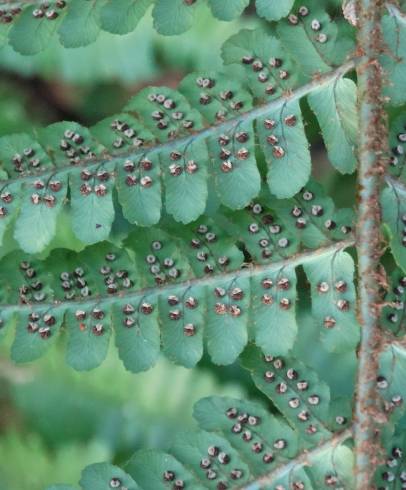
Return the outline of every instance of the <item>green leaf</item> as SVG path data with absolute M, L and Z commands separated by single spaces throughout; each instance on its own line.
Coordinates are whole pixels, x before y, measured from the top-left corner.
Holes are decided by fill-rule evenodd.
M 270 190 L 278 199 L 291 197 L 298 192 L 308 182 L 311 171 L 311 158 L 304 129 L 300 107 L 298 101 L 294 100 L 285 102 L 282 107 L 269 111 L 266 117 L 257 120 L 257 129 L 261 147 L 265 155 L 269 167 L 267 178 Z
M 136 372 L 144 371 L 152 367 L 156 362 L 159 356 L 160 350 L 160 333 L 158 319 L 158 300 L 154 297 L 145 296 L 143 301 L 129 301 L 124 304 L 114 304 L 112 312 L 112 320 L 115 332 L 115 343 L 118 350 L 118 354 L 124 365 L 129 371 Z M 141 308 L 144 302 L 153 306 L 152 311 Z
M 382 54 L 381 59 L 382 66 L 387 73 L 390 73 L 390 79 L 389 83 L 385 84 L 384 92 L 390 99 L 392 105 L 400 105 L 405 103 L 406 99 L 404 87 L 404 82 L 406 75 L 406 59 L 405 55 L 406 45 L 406 23 L 402 14 L 396 9 L 392 9 L 393 14 L 390 16 L 384 16 L 382 20 L 382 27 L 384 39 L 389 53 Z
M 196 365 L 203 355 L 203 333 L 205 329 L 206 313 L 206 291 L 204 287 L 192 287 L 185 289 L 181 288 L 173 290 L 173 294 L 166 298 L 160 297 L 161 333 L 163 350 L 168 358 L 177 363 L 187 367 L 192 367 Z
M 177 148 L 166 152 L 161 152 L 160 156 L 162 167 L 164 185 L 166 190 L 166 201 L 165 203 L 167 212 L 173 216 L 175 220 L 186 224 L 192 222 L 202 215 L 206 207 L 208 193 L 207 184 L 208 174 L 207 163 L 209 158 L 205 141 L 197 141 L 188 143 Z
M 357 133 L 356 92 L 356 86 L 354 82 L 349 79 L 340 78 L 331 84 L 312 93 L 308 97 L 309 105 L 315 113 L 318 119 L 330 160 L 336 169 L 343 173 L 352 173 L 356 167 L 355 148 Z
M 385 454 L 384 462 L 383 462 L 377 467 L 374 482 L 378 488 L 384 486 L 390 481 L 392 488 L 396 488 L 399 483 L 400 489 L 403 483 L 404 472 L 406 471 L 406 465 L 404 457 L 406 446 L 405 431 L 400 427 L 396 427 L 394 432 L 390 424 L 383 433 L 381 438 Z
M 90 244 L 98 242 L 105 239 L 109 236 L 115 213 L 112 194 L 114 177 L 114 164 L 100 165 L 97 173 L 102 177 L 93 176 L 84 183 L 80 175 L 74 174 L 70 176 L 71 204 L 73 224 L 73 230 L 75 234 L 82 242 Z
M 404 335 L 406 324 L 406 317 L 405 313 L 406 303 L 406 294 L 405 290 L 406 282 L 405 274 L 401 269 L 397 269 L 390 275 L 389 287 L 386 295 L 385 296 L 385 306 L 382 310 L 382 315 L 381 320 L 384 326 L 390 330 L 394 335 L 399 336 Z
M 68 337 L 66 359 L 69 365 L 79 371 L 84 371 L 92 369 L 100 365 L 107 355 L 111 330 L 110 309 L 96 306 L 92 308 L 85 308 L 78 307 L 67 310 L 66 320 L 66 324 L 69 336 Z
M 214 363 L 219 364 L 231 364 L 240 355 L 246 344 L 248 339 L 248 317 L 250 302 L 250 294 L 249 279 L 236 276 L 224 282 L 220 277 L 215 289 L 209 292 L 207 302 L 207 308 L 209 313 L 205 327 L 207 343 L 207 349 Z M 223 319 L 220 324 L 219 317 Z
M 383 191 L 381 195 L 381 201 L 383 217 L 383 220 L 388 230 L 390 241 L 391 250 L 396 262 L 402 269 L 406 271 L 406 241 L 403 232 L 405 226 L 404 221 L 406 218 L 406 189 L 401 185 L 397 185 L 396 182 L 391 182 Z
M 42 17 L 34 17 L 34 12 L 37 8 L 33 5 L 28 5 L 19 16 L 10 30 L 9 35 L 9 41 L 14 50 L 24 55 L 33 55 L 43 50 L 51 43 L 55 33 L 60 25 L 63 17 L 57 13 L 58 17 L 54 19 L 48 19 L 44 12 Z
M 259 15 L 269 21 L 276 21 L 288 15 L 294 4 L 294 0 L 286 0 L 282 1 L 278 0 L 256 0 L 256 8 L 258 15 Z
M 153 143 L 153 135 L 135 118 L 129 114 L 123 113 L 102 120 L 91 129 L 92 134 L 113 154 L 117 154 L 116 177 L 116 185 L 118 193 L 118 200 L 122 207 L 124 216 L 129 222 L 144 226 L 149 226 L 157 223 L 161 215 L 161 189 L 159 152 L 145 150 L 131 158 L 122 158 L 121 153 L 129 147 L 135 149 Z
M 338 31 L 336 23 L 332 22 L 329 15 L 321 8 L 318 7 L 318 2 L 314 2 L 309 7 L 303 6 L 298 9 L 293 11 L 293 16 L 289 16 L 288 20 L 283 20 L 277 24 L 277 32 L 283 45 L 300 66 L 306 75 L 311 76 L 317 73 L 329 71 L 333 60 L 338 55 L 335 51 L 337 48 L 336 40 Z
M 207 487 L 199 484 L 196 479 L 193 473 L 187 469 L 171 455 L 151 450 L 144 450 L 136 453 L 129 461 L 126 465 L 126 470 L 135 480 L 140 487 L 144 489 L 152 488 L 155 490 L 167 490 L 168 486 L 168 481 L 182 481 L 185 488 L 191 488 L 198 490 L 206 490 Z
M 96 40 L 100 32 L 99 15 L 103 0 L 88 0 L 84 2 L 81 0 L 70 0 L 69 7 L 61 25 L 58 31 L 59 39 L 62 45 L 67 48 L 76 48 L 88 45 Z
M 126 34 L 134 30 L 141 19 L 144 15 L 151 4 L 153 0 L 107 0 L 100 10 L 100 22 L 101 28 L 114 34 Z
M 390 126 L 389 141 L 389 145 L 391 149 L 391 155 L 388 168 L 388 173 L 394 177 L 399 178 L 402 182 L 406 182 L 406 128 L 405 130 L 406 122 L 405 116 L 401 114 L 392 121 Z
M 250 470 L 243 458 L 224 438 L 214 433 L 200 431 L 198 432 L 184 432 L 177 435 L 171 449 L 171 453 L 189 469 L 195 474 L 198 481 L 208 489 L 217 490 L 222 483 L 228 486 L 232 483 L 231 471 L 238 469 L 243 476 L 237 480 L 241 484 L 247 483 L 250 478 Z M 214 461 L 210 464 L 210 469 L 205 469 L 201 462 L 208 459 L 210 448 L 217 448 L 217 461 L 213 458 Z M 223 465 L 227 468 L 223 470 L 220 465 Z M 215 475 L 215 479 L 210 477 Z
M 282 267 L 281 269 L 271 273 L 265 273 L 258 277 L 253 278 L 251 285 L 253 297 L 253 309 L 252 313 L 253 321 L 253 329 L 255 333 L 255 341 L 258 346 L 261 346 L 263 352 L 268 355 L 287 355 L 292 347 L 296 338 L 298 327 L 297 327 L 295 311 L 296 295 L 296 276 L 294 268 L 286 267 Z
M 252 199 L 259 195 L 261 184 L 260 175 L 256 164 L 255 153 L 255 139 L 253 131 L 252 123 L 241 123 L 235 131 L 228 135 L 221 136 L 217 139 L 211 139 L 208 144 L 210 154 L 214 155 L 212 163 L 216 189 L 221 201 L 224 205 L 233 209 L 240 209 L 248 205 Z
M 181 34 L 190 28 L 193 22 L 196 6 L 195 2 L 186 2 L 183 0 L 156 0 L 156 2 L 152 13 L 154 21 L 154 26 L 160 34 L 169 35 Z
M 200 400 L 195 404 L 193 415 L 202 429 L 212 432 L 220 433 L 241 455 L 248 464 L 254 474 L 259 475 L 271 471 L 279 465 L 284 463 L 287 459 L 295 457 L 299 449 L 297 433 L 282 419 L 272 414 L 260 404 L 227 397 L 208 397 Z M 260 442 L 263 447 L 260 453 L 253 452 L 252 447 L 253 442 Z M 268 458 L 266 463 L 263 458 L 265 454 L 272 454 L 273 458 Z M 279 441 L 285 441 L 283 448 Z M 244 413 L 251 418 L 247 421 Z
M 246 7 L 248 6 L 250 0 L 230 0 L 224 1 L 212 0 L 208 0 L 211 9 L 214 16 L 219 19 L 225 21 L 230 21 L 235 18 L 241 15 Z
M 387 415 L 390 420 L 395 421 L 404 415 L 404 402 L 406 395 L 404 380 L 406 375 L 406 352 L 404 348 L 398 345 L 389 345 L 382 353 L 379 358 L 379 370 L 377 380 L 377 387 L 380 397 L 382 397 L 382 409 Z
M 27 315 L 18 317 L 15 339 L 11 348 L 11 357 L 16 362 L 27 362 L 35 360 L 42 356 L 51 346 L 57 338 L 57 334 L 61 326 L 65 312 L 61 309 L 55 310 L 51 309 L 46 309 L 33 311 Z
M 336 486 L 340 485 L 344 488 L 354 488 L 355 483 L 354 478 L 354 455 L 351 449 L 343 444 L 339 446 L 327 449 L 317 456 L 312 459 L 312 463 L 308 469 L 309 476 L 314 489 L 328 488 L 329 482 L 337 480 Z
M 360 330 L 356 318 L 356 294 L 354 284 L 354 262 L 349 254 L 341 250 L 328 256 L 313 259 L 304 265 L 305 272 L 311 285 L 312 299 L 312 313 L 321 333 L 321 338 L 330 352 L 337 352 L 352 351 L 359 344 Z
M 53 179 L 45 182 L 40 179 L 34 179 L 28 184 L 32 193 L 27 192 L 24 196 L 21 205 L 21 209 L 15 226 L 14 237 L 25 252 L 30 253 L 37 253 L 42 251 L 51 241 L 55 234 L 58 217 L 62 209 L 67 193 L 67 175 L 60 178 Z
M 247 83 L 255 98 L 261 101 L 266 100 L 274 99 L 282 95 L 297 85 L 299 74 L 295 64 L 290 56 L 282 45 L 279 39 L 270 35 L 262 29 L 254 30 L 243 30 L 238 33 L 225 42 L 222 49 L 222 56 L 225 64 L 238 64 L 244 71 Z M 245 76 L 241 74 L 241 79 Z
M 329 415 L 330 393 L 329 387 L 319 379 L 316 373 L 296 359 L 283 357 L 263 356 L 257 348 L 250 348 L 245 351 L 242 358 L 243 366 L 249 370 L 256 386 L 270 398 L 275 405 L 308 444 L 314 444 L 329 437 L 331 431 L 328 427 Z
M 1 216 L 0 223 L 0 246 L 3 246 L 3 241 L 4 235 L 8 227 L 17 214 L 20 205 L 19 201 L 20 189 L 20 182 L 5 184 L 4 185 L 0 184 L 1 189 L 0 192 L 0 212 Z
M 111 490 L 111 488 L 117 488 L 121 489 L 124 487 L 130 490 L 139 490 L 138 486 L 131 477 L 131 476 L 118 467 L 107 463 L 97 463 L 87 467 L 82 473 L 80 484 L 83 490 Z
M 302 190 L 291 199 L 287 200 L 272 199 L 270 204 L 280 218 L 283 224 L 290 230 L 294 230 L 293 236 L 307 247 L 312 248 L 327 244 L 332 241 L 346 239 L 353 229 L 354 225 L 354 214 L 352 210 L 348 209 L 342 209 L 336 210 L 333 200 L 327 196 L 323 187 L 315 181 L 311 179 Z

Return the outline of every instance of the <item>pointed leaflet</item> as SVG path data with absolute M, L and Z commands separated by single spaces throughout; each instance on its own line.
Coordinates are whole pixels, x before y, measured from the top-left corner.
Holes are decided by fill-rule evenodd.
M 100 33 L 100 25 L 99 21 L 100 9 L 104 0 L 88 0 L 84 2 L 81 0 L 70 0 L 68 9 L 61 25 L 58 31 L 59 39 L 62 45 L 67 48 L 75 48 L 85 46 L 95 41 Z
M 320 380 L 315 372 L 298 361 L 292 358 L 267 356 L 263 356 L 257 348 L 251 347 L 245 351 L 242 358 L 243 366 L 249 370 L 257 387 L 267 395 L 281 412 L 298 431 L 307 443 L 313 445 L 331 436 L 331 432 L 327 426 L 329 417 L 330 391 L 328 386 Z
M 332 254 L 314 259 L 303 265 L 311 286 L 312 296 L 312 313 L 320 330 L 322 340 L 330 351 L 334 352 L 351 351 L 358 345 L 360 333 L 355 314 L 356 296 L 354 282 L 354 262 L 350 255 L 342 250 Z
M 212 161 L 212 170 L 216 186 L 216 190 L 223 204 L 234 209 L 245 207 L 260 191 L 260 179 L 255 156 L 255 138 L 252 123 L 240 122 L 229 130 L 208 139 L 209 154 Z M 230 79 L 226 74 L 216 74 L 212 72 L 206 72 L 186 77 L 180 85 L 180 90 L 211 125 L 239 115 L 252 107 L 252 97 L 241 85 L 238 81 Z
M 116 34 L 126 34 L 134 30 L 140 20 L 144 15 L 151 4 L 153 0 L 107 0 L 102 7 L 100 11 L 100 20 L 101 28 L 109 32 Z
M 196 6 L 197 6 L 195 1 L 175 0 L 156 0 L 156 2 L 152 13 L 154 21 L 154 26 L 160 34 L 169 35 L 181 34 L 190 28 L 193 22 Z
M 355 148 L 357 133 L 356 96 L 356 84 L 350 79 L 339 78 L 325 87 L 312 93 L 308 97 L 310 106 L 317 116 L 330 160 L 336 169 L 343 173 L 353 173 L 356 163 Z
M 299 191 L 308 181 L 311 171 L 311 158 L 305 133 L 299 104 L 298 100 L 287 101 L 279 108 L 271 110 L 265 118 L 257 119 L 257 129 L 261 147 L 265 155 L 269 168 L 267 179 L 270 190 L 278 199 L 291 197 Z
M 113 488 L 123 489 L 124 487 L 128 490 L 141 490 L 128 473 L 124 472 L 121 468 L 107 463 L 97 463 L 87 467 L 82 473 L 80 483 L 82 490 L 110 490 Z
M 384 221 L 389 233 L 391 250 L 394 257 L 397 263 L 402 269 L 406 271 L 406 238 L 404 234 L 404 230 L 406 221 L 406 189 L 403 185 L 399 185 L 395 182 L 390 182 L 387 188 L 384 189 L 381 196 L 381 202 Z
M 124 216 L 127 220 L 138 225 L 147 226 L 155 224 L 159 221 L 161 212 L 161 192 L 159 152 L 147 151 L 141 151 L 149 144 L 153 144 L 154 139 L 150 131 L 143 127 L 138 120 L 129 114 L 122 113 L 102 120 L 91 129 L 92 134 L 109 149 L 112 155 L 118 155 L 116 169 L 116 185 L 118 193 L 118 200 L 122 207 Z M 134 154 L 131 158 L 120 157 L 121 153 L 133 150 Z

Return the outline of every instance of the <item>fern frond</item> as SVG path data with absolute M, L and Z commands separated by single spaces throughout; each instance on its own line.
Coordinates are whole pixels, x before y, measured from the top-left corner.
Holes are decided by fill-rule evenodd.
M 68 332 L 67 360 L 76 369 L 89 369 L 100 364 L 106 355 L 113 323 L 119 354 L 127 368 L 134 371 L 147 369 L 156 362 L 161 342 L 163 350 L 170 359 L 189 367 L 195 365 L 202 356 L 204 342 L 213 361 L 220 364 L 230 364 L 236 359 L 251 337 L 266 353 L 286 354 L 293 345 L 297 332 L 295 313 L 296 291 L 296 266 L 307 264 L 306 272 L 313 289 L 313 305 L 315 318 L 328 344 L 343 328 L 347 334 L 345 344 L 330 348 L 351 350 L 359 339 L 354 317 L 353 269 L 352 260 L 342 249 L 352 245 L 351 230 L 352 219 L 347 215 L 343 220 L 314 184 L 292 201 L 285 202 L 285 214 L 301 212 L 296 223 L 283 224 L 274 211 L 258 201 L 246 210 L 216 215 L 215 221 L 224 225 L 220 228 L 207 218 L 187 227 L 179 238 L 158 229 L 138 229 L 127 238 L 123 251 L 105 243 L 93 246 L 78 254 L 63 249 L 54 251 L 42 262 L 17 252 L 5 257 L 1 263 L 1 300 L 0 315 L 7 324 L 15 313 L 17 319 L 17 333 L 11 352 L 16 361 L 27 361 L 39 357 L 51 345 L 64 321 Z M 312 250 L 307 249 L 298 228 L 305 229 L 307 220 L 324 232 Z M 325 266 L 332 275 L 316 272 Z M 336 265 L 341 263 L 347 266 L 336 271 Z M 235 236 L 239 239 L 240 249 L 235 244 Z
M 279 416 L 272 415 L 259 404 L 225 397 L 211 397 L 203 399 L 196 404 L 194 414 L 201 430 L 197 432 L 179 433 L 168 453 L 151 450 L 139 451 L 126 463 L 124 470 L 106 463 L 91 465 L 83 471 L 80 483 L 83 490 L 120 488 L 164 490 L 168 488 L 221 489 L 236 488 L 250 490 L 278 486 L 319 490 L 339 485 L 349 489 L 352 483 L 352 451 L 344 442 L 352 436 L 349 429 L 328 436 L 321 444 L 314 443 L 305 449 L 298 433 L 287 425 Z
M 24 251 L 34 254 L 44 250 L 53 238 L 59 213 L 68 200 L 74 234 L 85 244 L 91 244 L 108 238 L 115 215 L 112 189 L 117 188 L 119 202 L 127 221 L 144 226 L 156 224 L 160 219 L 163 200 L 167 210 L 178 222 L 189 223 L 197 219 L 206 209 L 208 182 L 212 182 L 221 202 L 232 209 L 241 209 L 259 194 L 261 181 L 255 155 L 255 125 L 261 148 L 269 165 L 268 180 L 271 191 L 278 197 L 291 197 L 307 184 L 310 173 L 310 155 L 300 116 L 299 99 L 338 80 L 355 66 L 350 62 L 288 92 L 280 91 L 253 108 L 253 95 L 237 82 L 228 80 L 221 74 L 204 74 L 186 78 L 180 86 L 180 92 L 164 88 L 148 88 L 131 100 L 123 113 L 103 121 L 89 130 L 74 123 L 56 123 L 32 136 L 26 134 L 7 136 L 0 139 L 0 239 L 10 224 L 15 222 L 14 236 Z M 34 237 L 31 232 L 32 228 L 42 231 Z
M 115 34 L 126 34 L 134 30 L 151 6 L 155 29 L 160 33 L 166 35 L 176 35 L 185 32 L 192 26 L 200 6 L 206 4 L 214 17 L 222 21 L 230 21 L 240 16 L 248 5 L 250 0 L 91 0 L 84 2 L 80 0 L 51 0 L 47 2 L 40 0 L 4 0 L 1 4 L 1 44 L 9 42 L 15 50 L 25 55 L 32 55 L 45 49 L 56 36 L 65 48 L 75 48 L 87 45 L 95 41 L 102 30 Z M 340 54 L 333 49 L 339 27 L 330 21 L 329 14 L 314 1 L 308 0 L 299 8 L 293 8 L 294 1 L 256 0 L 257 14 L 269 21 L 278 20 L 289 15 L 289 25 L 300 26 L 294 33 L 300 42 L 292 45 L 290 39 L 285 37 L 289 30 L 281 29 L 281 36 L 287 39 L 287 46 L 295 50 L 299 48 L 297 55 L 304 54 L 308 60 L 302 59 L 309 67 L 320 62 L 325 68 L 330 58 L 340 63 L 343 59 L 342 54 L 351 47 L 351 43 L 340 44 Z M 316 29 L 311 24 L 312 20 L 318 21 L 321 26 Z
M 85 2 L 81 0 L 51 0 L 47 2 L 40 0 L 6 0 L 1 3 L 1 41 L 5 44 L 8 40 L 15 50 L 27 55 L 34 54 L 46 48 L 53 38 L 57 35 L 62 45 L 68 48 L 74 48 L 87 45 L 95 41 L 101 30 L 116 34 L 126 34 L 134 30 L 141 19 L 151 7 L 155 30 L 164 35 L 182 34 L 192 26 L 200 6 L 206 4 L 210 9 L 213 16 L 222 21 L 230 21 L 240 16 L 248 5 L 250 0 L 172 0 L 92 0 Z M 287 0 L 283 2 L 256 0 L 257 13 L 268 20 L 277 20 L 288 15 L 293 5 L 293 0 Z M 321 13 L 314 2 L 307 2 L 308 10 L 316 15 Z M 290 18 L 296 17 L 296 12 L 292 11 Z

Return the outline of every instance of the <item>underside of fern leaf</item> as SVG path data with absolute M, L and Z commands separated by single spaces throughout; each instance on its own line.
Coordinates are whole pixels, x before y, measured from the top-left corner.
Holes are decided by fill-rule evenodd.
M 63 322 L 68 333 L 67 358 L 69 363 L 78 369 L 89 369 L 100 364 L 106 354 L 113 325 L 120 356 L 128 369 L 138 371 L 146 369 L 155 363 L 161 346 L 166 355 L 177 363 L 191 367 L 201 359 L 204 344 L 215 364 L 233 363 L 251 338 L 268 354 L 287 354 L 293 346 L 298 330 L 295 311 L 296 295 L 296 268 L 302 264 L 312 287 L 313 313 L 323 339 L 332 351 L 351 350 L 359 340 L 354 311 L 353 261 L 344 249 L 352 245 L 351 231 L 352 221 L 351 213 L 335 210 L 332 202 L 314 182 L 298 195 L 284 203 L 279 200 L 276 213 L 258 200 L 245 210 L 214 215 L 211 219 L 203 219 L 183 229 L 181 235 L 176 236 L 161 229 L 137 229 L 125 240 L 125 249 L 119 249 L 110 244 L 95 245 L 78 254 L 62 249 L 53 251 L 47 259 L 38 262 L 17 251 L 2 260 L 2 305 L 0 310 L 4 328 L 17 317 L 17 335 L 12 349 L 14 360 L 28 361 L 40 356 L 53 341 Z M 310 239 L 307 227 L 313 228 Z M 224 223 L 221 229 L 215 223 Z
M 240 490 L 365 489 L 373 484 L 380 490 L 404 487 L 404 376 L 406 371 L 405 316 L 406 261 L 405 90 L 406 17 L 402 5 L 394 5 L 372 0 L 338 1 L 212 0 L 96 0 L 4 1 L 0 3 L 0 37 L 24 55 L 42 51 L 57 35 L 63 46 L 73 48 L 93 43 L 102 30 L 117 34 L 128 34 L 150 10 L 155 28 L 163 35 L 179 34 L 191 28 L 201 8 L 208 8 L 218 20 L 229 21 L 254 10 L 263 20 L 253 29 L 245 28 L 223 43 L 221 72 L 206 70 L 185 76 L 175 89 L 162 86 L 142 88 L 120 111 L 88 128 L 65 120 L 44 128 L 0 138 L 0 338 L 15 332 L 10 354 L 15 362 L 30 362 L 44 355 L 52 345 L 62 342 L 69 366 L 85 372 L 102 364 L 113 341 L 126 370 L 136 373 L 152 368 L 162 353 L 172 362 L 191 369 L 205 356 L 216 365 L 242 364 L 265 403 L 222 397 L 203 398 L 193 410 L 199 429 L 177 434 L 167 452 L 149 449 L 136 452 L 123 468 L 100 462 L 84 469 L 80 482 L 82 490 L 236 489 Z M 341 175 L 358 174 L 358 196 L 353 209 L 337 207 L 324 186 L 315 180 L 310 120 L 324 142 L 326 158 Z M 48 490 L 68 490 L 72 487 L 57 484 Z
M 152 226 L 160 221 L 164 201 L 166 212 L 182 223 L 191 223 L 206 211 L 209 186 L 217 194 L 220 202 L 231 209 L 242 209 L 260 194 L 261 174 L 257 165 L 256 144 L 257 137 L 268 167 L 266 176 L 271 193 L 280 198 L 290 198 L 307 184 L 311 169 L 310 155 L 302 121 L 299 99 L 309 93 L 313 93 L 312 106 L 319 116 L 337 110 L 337 117 L 329 123 L 326 141 L 333 141 L 338 130 L 343 136 L 340 146 L 350 155 L 353 150 L 351 130 L 346 131 L 338 107 L 320 107 L 315 96 L 324 85 L 334 92 L 343 74 L 354 66 L 350 63 L 335 71 L 330 71 L 316 83 L 312 81 L 292 92 L 292 81 L 268 97 L 266 86 L 257 80 L 246 88 L 222 75 L 207 73 L 187 77 L 179 87 L 182 93 L 163 88 L 144 90 L 128 103 L 124 112 L 99 123 L 89 131 L 75 123 L 56 123 L 34 135 L 18 134 L 0 139 L 0 161 L 2 165 L 0 220 L 0 238 L 9 227 L 14 226 L 13 236 L 27 253 L 40 253 L 51 243 L 55 233 L 59 215 L 66 210 L 75 236 L 85 244 L 91 244 L 108 238 L 119 205 L 127 221 L 142 226 Z M 253 58 L 248 59 L 243 50 L 237 55 L 250 72 L 257 73 Z M 347 163 L 337 165 L 342 172 L 353 171 L 351 156 Z M 262 42 L 264 34 L 251 31 L 248 35 Z M 33 237 L 29 231 L 29 223 L 40 232 Z M 355 87 L 349 79 L 346 86 L 353 93 Z M 345 109 L 352 111 L 356 102 L 351 94 L 351 107 Z M 279 48 L 277 40 L 269 38 L 271 45 L 276 43 L 276 55 Z M 332 161 L 337 163 L 337 156 L 332 155 Z M 260 83 L 262 95 L 257 90 Z M 251 106 L 258 99 L 258 106 Z
M 188 488 L 198 489 L 259 488 L 284 488 L 286 484 L 293 488 L 320 489 L 341 486 L 350 488 L 352 481 L 352 451 L 345 443 L 350 435 L 349 431 L 343 429 L 335 434 L 327 433 L 323 442 L 304 445 L 297 431 L 288 426 L 281 418 L 272 415 L 260 404 L 229 398 L 213 397 L 202 399 L 196 404 L 194 414 L 201 430 L 191 433 L 179 433 L 168 454 L 150 450 L 137 452 L 126 464 L 124 470 L 107 464 L 94 464 L 83 471 L 80 485 L 83 490 L 118 488 L 147 489 Z M 296 460 L 295 465 L 291 465 L 289 460 Z

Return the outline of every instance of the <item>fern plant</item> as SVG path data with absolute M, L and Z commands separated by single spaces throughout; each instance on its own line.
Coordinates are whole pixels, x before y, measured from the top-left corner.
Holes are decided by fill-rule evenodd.
M 125 489 L 240 489 L 404 488 L 403 438 L 406 355 L 404 344 L 406 186 L 404 172 L 406 135 L 405 127 L 406 17 L 401 5 L 371 0 L 345 1 L 342 16 L 337 17 L 337 2 L 256 1 L 257 13 L 269 22 L 263 28 L 238 32 L 223 45 L 224 71 L 188 74 L 176 90 L 153 86 L 140 91 L 119 113 L 87 129 L 74 122 L 61 122 L 28 134 L 9 135 L 0 140 L 1 182 L 0 230 L 3 246 L 0 267 L 0 333 L 16 328 L 10 355 L 17 362 L 33 361 L 45 353 L 61 334 L 66 335 L 66 360 L 75 370 L 89 370 L 103 363 L 112 334 L 124 367 L 133 372 L 145 371 L 156 363 L 161 351 L 173 362 L 192 368 L 206 351 L 215 365 L 228 365 L 239 359 L 270 403 L 266 406 L 246 400 L 216 397 L 202 399 L 193 411 L 200 430 L 178 434 L 169 453 L 147 450 L 138 452 L 121 468 L 102 462 L 85 468 L 80 483 L 82 490 Z M 5 39 L 25 55 L 42 49 L 55 32 L 66 47 L 90 44 L 101 29 L 120 34 L 130 31 L 152 3 L 155 25 L 163 34 L 176 34 L 188 28 L 201 1 L 177 0 L 54 1 L 2 2 L 1 18 Z M 331 164 L 342 175 L 357 171 L 358 197 L 353 209 L 340 209 L 311 175 L 311 156 L 302 111 L 306 102 L 317 119 Z M 344 396 L 311 357 L 323 356 L 325 371 L 349 369 L 348 384 L 357 375 L 354 397 Z M 225 20 L 241 15 L 247 0 L 207 0 L 214 15 Z M 354 284 L 354 250 L 357 258 L 357 280 Z M 317 335 L 311 338 L 308 321 Z M 58 484 L 52 490 L 72 488 Z

